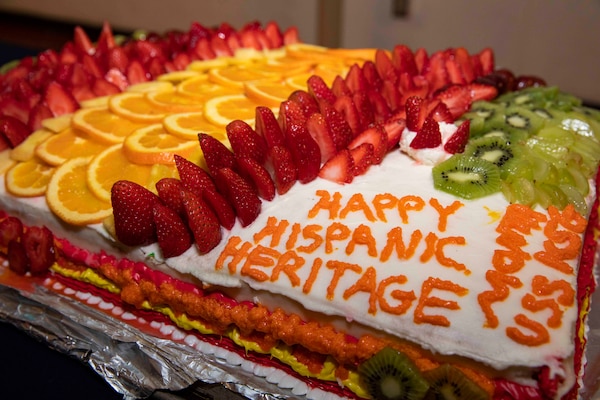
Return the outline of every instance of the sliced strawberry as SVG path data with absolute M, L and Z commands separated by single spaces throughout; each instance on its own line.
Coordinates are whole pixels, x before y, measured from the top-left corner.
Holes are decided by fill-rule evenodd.
M 210 43 L 212 48 L 214 52 L 216 57 L 229 57 L 235 55 L 229 46 L 229 45 L 226 39 L 217 35 L 211 36 Z
M 190 56 L 186 53 L 178 53 L 172 60 L 172 66 L 170 70 L 171 72 L 176 71 L 181 71 L 183 70 L 190 64 L 191 60 Z M 165 69 L 169 70 L 165 65 Z
M 388 139 L 385 130 L 380 126 L 376 125 L 370 127 L 353 139 L 348 146 L 349 149 L 353 149 L 364 143 L 370 143 L 373 147 L 373 164 L 380 164 L 388 150 Z
M 226 125 L 226 131 L 233 153 L 240 158 L 252 158 L 262 165 L 266 161 L 267 153 L 267 144 L 263 136 L 257 134 L 249 124 L 241 120 L 235 120 Z
M 92 43 L 92 42 L 86 32 L 79 26 L 74 27 L 74 36 L 73 41 L 77 50 L 83 54 L 94 54 L 95 48 Z
M 427 115 L 426 111 L 426 107 L 424 107 L 425 101 L 422 97 L 413 96 L 408 98 L 405 105 L 406 115 L 406 126 L 409 130 L 417 132 L 421 127 Z
M 453 117 L 456 119 L 467 111 L 470 107 L 472 103 L 471 92 L 467 86 L 459 85 L 452 85 L 435 95 L 435 97 L 445 103 Z
M 127 78 L 123 72 L 116 68 L 110 68 L 104 76 L 104 79 L 119 89 L 119 91 L 124 91 L 129 85 Z
M 441 134 L 439 124 L 430 117 L 427 117 L 424 122 L 422 127 L 417 133 L 417 134 L 410 144 L 410 147 L 415 149 L 432 148 L 439 146 L 442 142 Z
M 32 109 L 30 113 L 29 118 L 27 125 L 30 133 L 38 129 L 42 128 L 42 120 L 53 117 L 52 111 L 48 107 L 44 102 L 38 102 Z
M 184 187 L 200 196 L 203 190 L 216 190 L 216 187 L 212 178 L 204 169 L 192 162 L 176 154 L 174 157 L 175 164 L 179 174 L 180 179 Z
M 345 81 L 341 76 L 337 75 L 334 79 L 331 89 L 336 97 L 347 96 L 352 96 L 352 93 Z
M 78 51 L 75 46 L 75 45 L 72 41 L 66 43 L 62 48 L 59 54 L 59 63 L 64 65 L 65 64 L 72 64 L 78 62 Z
M 278 23 L 271 21 L 266 24 L 264 31 L 266 36 L 269 41 L 270 48 L 274 49 L 279 48 L 283 46 L 283 35 L 280 29 Z
M 451 154 L 462 153 L 469 139 L 470 133 L 470 120 L 466 120 L 461 123 L 456 131 L 447 141 L 444 145 L 444 150 Z
M 154 204 L 161 201 L 159 197 L 144 187 L 136 183 L 129 181 L 122 180 L 116 182 L 111 189 L 111 201 L 113 209 L 116 236 L 119 241 L 128 246 L 138 246 L 150 244 L 156 241 L 156 237 L 155 226 L 153 218 L 153 212 Z
M 467 87 L 472 102 L 480 100 L 492 100 L 497 97 L 498 91 L 496 87 L 489 85 L 482 84 L 476 83 L 469 83 Z
M 25 248 L 22 242 L 13 240 L 8 243 L 7 258 L 10 270 L 20 275 L 24 275 L 28 272 L 29 268 L 29 260 L 26 253 Z
M 243 48 L 249 48 L 257 50 L 264 50 L 260 40 L 258 38 L 257 33 L 254 29 L 250 28 L 242 29 L 239 33 L 240 38 Z
M 335 109 L 343 118 L 347 123 L 352 133 L 352 137 L 355 136 L 363 130 L 359 114 L 354 102 L 350 96 L 345 95 L 337 98 L 333 105 Z
M 302 108 L 299 103 L 291 100 L 286 100 L 281 103 L 278 118 L 278 122 L 280 126 L 286 141 L 285 143 L 289 146 L 287 134 L 289 127 L 296 125 L 304 126 L 306 122 L 307 117 L 306 117 Z
M 127 67 L 125 72 L 127 79 L 131 85 L 148 81 L 150 78 L 150 74 L 146 72 L 146 71 L 142 65 L 138 60 L 132 60 Z
M 220 243 L 222 237 L 221 226 L 217 217 L 207 204 L 198 196 L 191 192 L 184 190 L 182 194 L 183 202 L 186 213 L 186 219 L 193 236 L 197 248 L 200 254 L 206 254 Z
M 209 171 L 214 177 L 219 169 L 224 168 L 229 168 L 235 170 L 237 169 L 235 157 L 233 153 L 221 142 L 209 134 L 201 133 L 199 135 L 199 142 Z
M 22 239 L 23 246 L 28 259 L 29 259 L 29 271 L 35 275 L 42 274 L 48 271 L 56 259 L 53 236 L 50 230 L 46 226 L 40 227 L 33 226 L 25 229 Z
M 364 77 L 369 87 L 377 89 L 382 87 L 384 81 L 379 74 L 376 66 L 374 62 L 370 60 L 364 62 L 362 68 Z
M 265 139 L 268 148 L 276 146 L 283 146 L 285 142 L 285 138 L 274 114 L 270 108 L 262 106 L 258 106 L 255 110 L 256 115 L 255 118 L 255 129 L 257 133 Z
M 459 67 L 462 75 L 467 83 L 472 82 L 477 76 L 473 67 L 472 58 L 468 51 L 463 47 L 459 47 L 454 50 L 453 58 Z
M 46 88 L 44 95 L 44 101 L 54 116 L 58 116 L 74 112 L 80 107 L 74 97 L 61 85 L 55 82 L 50 82 Z
M 159 203 L 155 203 L 153 210 L 153 218 L 156 229 L 156 234 L 159 246 L 162 252 L 163 257 L 168 258 L 179 256 L 192 246 L 192 238 L 189 230 L 187 226 L 183 221 L 179 214 L 169 207 Z
M 375 54 L 375 63 L 376 69 L 378 73 L 382 80 L 391 82 L 394 84 L 396 84 L 398 80 L 398 73 L 393 64 L 387 51 L 380 49 L 378 49 Z
M 354 136 L 353 132 L 349 124 L 345 119 L 343 114 L 337 111 L 333 104 L 325 101 L 320 101 L 319 103 L 320 111 L 324 118 L 328 126 L 337 150 L 345 148 Z
M 392 111 L 386 101 L 382 94 L 378 91 L 374 90 L 369 90 L 368 94 L 368 99 L 372 107 L 375 122 L 383 122 L 389 118 Z
M 8 143 L 13 149 L 27 138 L 30 132 L 27 126 L 16 118 L 9 116 L 4 116 L 0 115 L 0 134 Z
M 0 115 L 9 116 L 15 118 L 21 122 L 27 124 L 29 117 L 29 105 L 24 101 L 18 101 L 17 99 L 10 97 L 8 95 L 0 97 Z
M 160 179 L 156 184 L 157 194 L 164 204 L 181 216 L 185 216 L 182 199 L 182 191 L 184 188 L 184 184 L 179 179 L 166 177 Z
M 86 72 L 92 76 L 97 77 L 102 77 L 104 69 L 101 67 L 93 56 L 88 54 L 83 54 L 81 64 Z
M 332 90 L 327 85 L 321 77 L 317 75 L 312 75 L 307 81 L 308 92 L 318 100 L 321 99 L 326 101 L 332 105 L 335 101 L 336 97 Z
M 426 63 L 423 67 L 422 76 L 423 74 L 429 83 L 430 91 L 433 93 L 449 84 L 450 80 L 446 67 L 446 59 L 447 55 L 444 51 L 439 51 L 434 53 L 428 58 Z
M 446 104 L 441 101 L 437 101 L 433 107 L 428 107 L 432 109 L 431 110 L 428 115 L 428 116 L 432 118 L 437 122 L 441 122 L 452 123 L 456 119 L 452 115 Z
M 276 192 L 275 184 L 266 168 L 256 160 L 250 157 L 237 157 L 237 161 L 240 171 L 240 175 L 250 182 L 252 182 L 257 191 L 257 194 L 262 198 L 268 201 L 272 200 L 275 196 Z
M 354 176 L 364 175 L 369 168 L 374 162 L 374 146 L 370 143 L 364 142 L 350 150 L 351 155 L 353 160 L 353 170 L 352 172 Z
M 325 162 L 337 153 L 337 147 L 333 139 L 333 136 L 325 119 L 320 113 L 314 113 L 308 120 L 306 125 L 309 133 L 316 142 L 320 150 L 321 158 L 321 163 Z
M 414 54 L 406 45 L 398 45 L 393 48 L 391 62 L 398 74 L 403 73 L 407 73 L 411 76 L 414 76 L 418 74 L 417 63 L 416 65 Z
M 45 50 L 38 54 L 37 59 L 37 68 L 39 69 L 54 70 L 57 66 L 59 62 L 58 53 L 54 49 Z
M 10 241 L 14 240 L 19 241 L 23 233 L 23 224 L 17 217 L 10 216 L 0 221 L 0 245 L 2 248 L 6 248 Z
M 461 68 L 456 59 L 452 56 L 445 58 L 445 65 L 448 76 L 451 84 L 463 85 L 467 83 L 467 81 L 463 73 Z
M 401 139 L 402 133 L 406 125 L 406 119 L 402 118 L 391 117 L 383 126 L 383 128 L 386 133 L 387 141 L 387 150 L 389 151 L 396 147 Z
M 299 105 L 305 117 L 305 118 L 309 118 L 312 114 L 319 112 L 319 107 L 317 102 L 315 98 L 307 92 L 302 90 L 295 90 L 287 99 L 294 102 Z
M 400 109 L 404 106 L 405 101 L 403 101 L 403 97 L 396 85 L 389 81 L 384 81 L 384 82 L 380 90 L 382 96 L 385 100 L 391 112 L 394 112 Z
M 124 47 L 118 46 L 114 47 L 108 51 L 108 68 L 115 68 L 124 73 L 126 72 L 130 61 L 129 57 L 126 52 Z
M 345 78 L 346 84 L 352 93 L 362 92 L 366 92 L 369 88 L 368 83 L 363 73 L 363 71 L 357 64 L 353 64 L 350 68 Z M 334 99 L 328 100 L 332 105 L 335 100 Z
M 243 227 L 247 226 L 254 221 L 260 212 L 262 203 L 260 199 L 249 182 L 248 182 L 235 172 L 229 168 L 222 168 L 217 171 L 217 179 L 216 181 L 219 186 L 219 190 L 229 201 L 232 205 L 236 213 L 238 219 L 241 223 Z
M 220 224 L 226 229 L 231 230 L 235 224 L 236 216 L 234 209 L 228 200 L 220 193 L 216 190 L 203 190 L 202 195 L 202 200 L 207 204 L 217 217 Z
M 312 137 L 308 131 L 306 125 L 291 124 L 286 131 L 287 139 L 287 144 L 297 169 L 297 179 L 302 183 L 307 183 L 315 179 L 318 175 L 321 164 L 321 152 L 317 143 Z
M 492 73 L 495 69 L 495 59 L 493 50 L 490 48 L 484 48 L 478 55 L 481 66 L 482 71 L 482 75 L 487 75 Z
M 98 51 L 105 53 L 112 49 L 116 47 L 115 39 L 110 25 L 108 21 L 104 21 L 102 27 L 97 43 L 96 47 Z
M 291 26 L 293 27 L 290 27 L 284 32 L 283 37 L 284 45 L 286 45 L 300 43 L 299 33 L 298 32 L 298 28 L 295 26 Z
M 297 179 L 297 168 L 293 160 L 290 150 L 284 146 L 273 146 L 269 151 L 269 158 L 273 167 L 273 175 L 278 194 L 283 195 L 293 186 Z
M 328 180 L 342 184 L 351 183 L 354 177 L 354 169 L 353 158 L 349 149 L 343 149 L 331 158 L 324 164 L 319 173 L 319 177 Z
M 361 126 L 365 127 L 369 125 L 374 122 L 375 118 L 373 108 L 366 93 L 355 93 L 352 97 L 354 103 L 358 111 L 361 123 Z

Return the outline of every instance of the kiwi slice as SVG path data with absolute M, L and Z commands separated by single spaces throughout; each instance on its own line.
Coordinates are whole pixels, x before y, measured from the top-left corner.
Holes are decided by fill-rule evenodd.
M 431 386 L 426 398 L 428 400 L 485 400 L 490 398 L 487 392 L 466 376 L 463 372 L 449 364 L 444 364 L 436 368 L 425 372 L 424 375 Z
M 504 119 L 505 123 L 513 128 L 527 131 L 530 135 L 536 133 L 543 125 L 545 120 L 537 113 L 529 109 L 522 107 L 513 107 L 515 106 L 506 108 Z
M 429 385 L 412 361 L 404 354 L 390 347 L 385 347 L 380 351 L 359 366 L 358 371 L 359 375 L 372 399 L 383 400 L 419 400 L 423 398 L 429 389 Z
M 462 154 L 458 154 L 451 157 L 447 160 L 437 165 L 432 169 L 434 184 L 435 188 L 465 199 L 473 199 L 483 197 L 501 190 L 501 184 L 500 171 L 497 165 L 481 158 L 473 157 Z
M 503 136 L 488 135 L 472 140 L 468 143 L 463 153 L 465 155 L 483 159 L 491 162 L 497 166 L 502 170 L 503 166 L 514 157 L 514 153 L 507 139 L 506 140 Z

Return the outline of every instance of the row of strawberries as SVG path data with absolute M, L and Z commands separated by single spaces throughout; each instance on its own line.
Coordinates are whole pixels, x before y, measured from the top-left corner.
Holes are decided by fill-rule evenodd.
M 463 49 L 442 51 L 428 56 L 422 50 L 414 54 L 404 46 L 397 46 L 391 54 L 382 50 L 377 52 L 375 60 L 353 66 L 345 78 L 337 77 L 330 87 L 318 76 L 309 77 L 306 90 L 295 91 L 282 103 L 277 117 L 268 107 L 256 107 L 255 128 L 240 120 L 232 121 L 226 128 L 231 150 L 219 141 L 206 134 L 199 133 L 199 142 L 207 164 L 206 170 L 176 155 L 175 160 L 180 179 L 166 178 L 156 184 L 158 195 L 132 182 L 119 181 L 111 189 L 116 238 L 126 245 L 135 246 L 158 242 L 164 257 L 177 256 L 195 244 L 201 254 L 208 252 L 221 241 L 221 228 L 231 229 L 238 219 L 242 226 L 248 226 L 260 214 L 262 202 L 284 194 L 297 182 L 308 183 L 319 176 L 341 183 L 350 183 L 355 176 L 365 173 L 371 165 L 379 164 L 387 153 L 397 146 L 405 125 L 419 132 L 414 143 L 423 147 L 434 146 L 431 136 L 439 121 L 452 122 L 469 108 L 473 101 L 496 96 L 496 87 L 473 82 L 477 78 L 493 72 L 493 54 L 488 50 L 462 60 Z M 468 138 L 468 124 L 457 132 L 452 151 L 461 151 Z
M 193 23 L 188 31 L 170 31 L 163 35 L 150 34 L 143 39 L 129 39 L 121 43 L 115 38 L 108 23 L 104 24 L 97 42 L 93 43 L 81 26 L 75 28 L 73 40 L 67 43 L 58 51 L 51 49 L 42 52 L 36 57 L 26 57 L 4 74 L 0 74 L 0 149 L 17 146 L 33 131 L 40 128 L 43 119 L 70 113 L 78 108 L 81 101 L 122 91 L 129 85 L 151 80 L 166 72 L 181 70 L 195 60 L 213 59 L 218 56 L 231 56 L 238 48 L 271 49 L 298 42 L 298 33 L 295 27 L 282 31 L 276 23 L 272 22 L 263 26 L 258 23 L 251 23 L 237 31 L 226 23 L 212 30 L 198 23 Z

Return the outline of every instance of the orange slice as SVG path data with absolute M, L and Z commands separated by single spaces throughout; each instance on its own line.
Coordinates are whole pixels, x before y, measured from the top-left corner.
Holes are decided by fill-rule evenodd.
M 188 64 L 187 69 L 188 70 L 199 72 L 206 72 L 211 69 L 216 68 L 221 68 L 227 66 L 229 62 L 229 58 L 225 57 L 218 57 L 218 58 L 203 60 L 195 60 Z
M 289 77 L 285 80 L 286 85 L 287 85 L 295 90 L 307 90 L 307 83 L 308 79 L 313 75 L 312 71 L 307 73 L 301 74 Z
M 55 133 L 57 133 L 63 130 L 69 126 L 71 122 L 72 114 L 66 114 L 52 118 L 44 119 L 41 123 L 42 127 Z
M 263 72 L 257 69 L 245 67 L 245 66 L 232 65 L 224 68 L 216 68 L 209 70 L 208 75 L 209 80 L 215 83 L 234 88 L 243 89 L 243 83 L 276 77 L 275 74 Z
M 286 46 L 286 53 L 289 57 L 302 60 L 309 60 L 315 62 L 329 61 L 336 59 L 335 55 L 328 53 L 327 48 L 322 46 L 315 45 L 303 43 L 294 43 Z
M 278 81 L 265 81 L 251 82 L 245 84 L 244 87 L 246 96 L 250 99 L 255 101 L 260 104 L 270 107 L 280 107 L 281 102 L 285 101 L 296 88 L 289 86 L 284 82 Z
M 29 160 L 34 157 L 34 153 L 37 146 L 44 141 L 50 137 L 55 134 L 49 130 L 43 128 L 37 130 L 32 133 L 22 142 L 17 146 L 10 151 L 10 158 L 16 161 L 25 161 Z
M 255 109 L 259 104 L 242 94 L 234 94 L 217 97 L 209 100 L 205 103 L 204 114 L 208 121 L 218 126 L 224 127 L 233 120 L 238 119 L 243 120 L 252 126 L 254 125 Z
M 162 124 L 154 124 L 152 125 L 138 129 L 126 138 L 123 144 L 123 150 L 126 156 L 131 162 L 144 165 L 163 164 L 174 164 L 174 154 L 187 158 L 199 147 L 197 139 L 192 141 L 180 138 L 173 135 L 166 131 Z
M 91 192 L 87 185 L 87 169 L 90 158 L 82 157 L 78 157 L 72 159 L 57 167 L 48 184 L 46 195 L 46 200 L 49 207 L 59 218 L 68 223 L 75 225 L 87 225 L 101 222 L 105 218 L 112 214 L 112 208 L 110 203 L 99 199 Z
M 204 117 L 203 112 L 188 112 L 169 115 L 163 119 L 163 125 L 167 131 L 173 135 L 186 140 L 198 140 L 198 133 L 208 133 L 220 140 L 225 137 L 226 134 L 224 129 L 211 123 Z
M 17 163 L 6 172 L 6 180 L 5 182 L 7 191 L 13 195 L 21 197 L 34 197 L 44 195 L 51 177 L 54 172 L 55 168 L 36 158 L 33 158 L 27 161 Z
M 7 170 L 16 164 L 16 161 L 12 159 L 10 155 L 11 153 L 8 151 L 3 151 L 5 152 L 0 152 L 0 174 L 4 174 Z
M 227 86 L 220 85 L 208 80 L 208 75 L 202 75 L 182 82 L 178 85 L 176 89 L 180 94 L 197 98 L 198 101 L 202 102 L 214 97 L 231 94 L 240 93 L 240 88 L 234 88 Z
M 165 90 L 172 90 L 174 86 L 171 82 L 167 81 L 156 80 L 150 81 L 138 83 L 130 86 L 125 90 L 132 92 L 146 93 Z
M 172 165 L 162 164 L 156 164 L 151 166 L 150 177 L 147 183 L 147 188 L 157 194 L 156 183 L 163 178 L 175 178 L 179 179 L 178 171 L 176 167 Z
M 188 70 L 175 71 L 166 73 L 158 76 L 156 82 L 166 82 L 175 85 L 185 80 L 193 78 L 201 75 L 201 72 L 187 69 Z
M 76 128 L 70 127 L 61 132 L 53 135 L 38 145 L 35 150 L 35 154 L 42 160 L 48 164 L 54 166 L 58 166 L 74 156 L 82 157 L 95 155 L 106 148 L 107 144 L 98 142 L 85 138 L 83 133 Z
M 174 90 L 151 92 L 146 95 L 149 102 L 165 110 L 168 110 L 169 113 L 176 112 L 184 112 L 201 110 L 203 106 L 202 101 L 193 97 L 184 95 Z
M 100 199 L 110 203 L 111 189 L 113 185 L 117 180 L 122 179 L 132 181 L 144 186 L 148 184 L 151 174 L 152 166 L 133 164 L 125 155 L 121 144 L 116 144 L 106 149 L 91 159 L 87 169 L 87 182 L 89 189 Z
M 77 110 L 74 114 L 72 122 L 74 126 L 82 130 L 92 139 L 109 145 L 123 142 L 124 138 L 132 132 L 137 129 L 147 125 L 143 123 L 133 122 L 128 119 L 113 113 L 106 107 L 94 107 Z
M 362 48 L 354 49 L 334 48 L 330 48 L 325 51 L 337 58 L 344 59 L 346 60 L 346 64 L 363 63 L 368 60 L 374 61 L 377 48 Z
M 86 100 L 80 102 L 80 106 L 83 108 L 104 107 L 108 107 L 108 104 L 110 96 L 100 96 L 102 97 L 98 97 Z
M 158 122 L 167 115 L 164 109 L 149 101 L 145 93 L 133 92 L 123 92 L 112 96 L 109 98 L 109 109 L 116 114 L 120 116 L 136 122 L 151 123 Z

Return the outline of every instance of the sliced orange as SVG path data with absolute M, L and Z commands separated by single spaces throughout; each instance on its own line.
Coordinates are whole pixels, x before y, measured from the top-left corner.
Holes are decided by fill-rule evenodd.
M 208 75 L 201 75 L 201 76 L 189 79 L 180 83 L 176 89 L 180 94 L 193 97 L 202 102 L 214 97 L 231 94 L 240 93 L 240 88 L 234 88 L 227 86 L 220 85 L 208 80 Z
M 90 158 L 82 157 L 72 159 L 57 167 L 48 184 L 46 195 L 46 200 L 49 207 L 59 218 L 68 223 L 74 225 L 86 225 L 98 223 L 108 216 L 112 213 L 111 203 L 98 199 L 92 192 L 87 185 L 87 169 Z
M 260 104 L 270 107 L 279 107 L 281 102 L 285 101 L 296 88 L 288 85 L 284 82 L 278 81 L 265 81 L 252 82 L 246 83 L 244 86 L 246 96 L 250 99 L 255 101 Z
M 49 182 L 55 168 L 34 157 L 27 161 L 17 163 L 6 172 L 6 178 L 5 183 L 7 191 L 13 195 L 21 197 L 31 197 L 42 196 L 46 191 Z
M 305 73 L 288 77 L 285 81 L 286 85 L 287 85 L 295 90 L 307 90 L 307 83 L 308 79 L 314 74 L 311 72 L 307 72 L 309 73 Z
M 182 139 L 173 135 L 166 131 L 162 124 L 154 124 L 137 130 L 127 137 L 123 144 L 123 149 L 124 153 L 131 162 L 144 165 L 163 164 L 174 164 L 174 155 L 177 154 L 187 158 L 190 155 L 199 147 L 198 141 Z
M 202 73 L 198 71 L 187 69 L 188 70 L 175 71 L 166 73 L 158 76 L 156 82 L 166 82 L 175 85 L 185 80 L 193 78 L 202 75 Z
M 148 101 L 164 110 L 168 110 L 169 113 L 178 112 L 184 112 L 201 110 L 203 106 L 203 102 L 196 98 L 184 95 L 178 92 L 173 89 L 173 90 L 151 92 L 146 95 Z
M 227 66 L 230 60 L 226 57 L 219 57 L 214 59 L 202 60 L 195 60 L 188 64 L 187 69 L 188 70 L 199 72 L 206 72 L 211 69 L 216 68 L 221 68 Z
M 83 108 L 105 107 L 108 107 L 108 103 L 110 96 L 100 96 L 102 97 L 91 98 L 93 99 L 84 100 L 80 102 L 80 106 Z
M 110 203 L 111 189 L 116 181 L 123 179 L 135 182 L 143 186 L 148 184 L 151 174 L 152 166 L 148 165 L 141 165 L 132 163 L 125 155 L 121 144 L 116 144 L 106 149 L 92 158 L 87 169 L 87 182 L 89 189 L 100 199 Z
M 199 133 L 208 133 L 216 137 L 220 140 L 225 137 L 226 134 L 224 128 L 211 123 L 205 118 L 203 112 L 189 112 L 187 113 L 180 113 L 169 115 L 163 119 L 163 125 L 168 132 L 180 138 L 188 140 L 197 140 Z
M 72 122 L 74 126 L 85 132 L 88 136 L 94 140 L 108 144 L 122 143 L 124 138 L 136 129 L 148 125 L 144 123 L 134 122 L 113 113 L 106 107 L 94 107 L 77 110 L 74 114 Z
M 364 61 L 371 60 L 371 61 L 375 60 L 376 48 L 362 48 L 354 49 L 334 48 L 330 48 L 325 51 L 337 58 L 344 59 L 346 60 L 346 64 L 350 63 L 352 64 L 356 62 L 360 63 L 364 63 Z
M 145 93 L 133 92 L 123 92 L 118 94 L 111 96 L 109 100 L 109 109 L 116 114 L 120 116 L 136 122 L 151 123 L 159 122 L 163 118 L 166 116 L 166 110 L 149 101 Z
M 301 60 L 286 56 L 283 57 L 269 58 L 260 67 L 265 71 L 278 74 L 283 77 L 287 77 L 309 72 L 314 64 L 311 60 Z
M 147 183 L 146 187 L 155 193 L 157 193 L 156 188 L 156 183 L 163 178 L 179 178 L 178 170 L 174 165 L 160 164 L 156 164 L 151 166 L 150 177 Z
M 146 93 L 150 92 L 166 90 L 172 90 L 174 86 L 171 82 L 167 81 L 156 80 L 150 81 L 138 83 L 130 86 L 125 90 L 132 92 Z
M 17 161 L 13 160 L 10 155 L 11 153 L 8 151 L 3 151 L 5 152 L 0 152 L 0 174 L 4 174 L 6 171 L 17 163 Z
M 229 87 L 243 89 L 243 83 L 276 77 L 275 74 L 263 72 L 257 69 L 252 68 L 248 68 L 243 65 L 239 66 L 237 64 L 222 68 L 216 68 L 209 70 L 208 77 L 211 82 L 217 83 Z
M 35 154 L 42 160 L 48 164 L 53 166 L 57 166 L 63 163 L 67 160 L 75 156 L 82 157 L 95 155 L 106 148 L 108 144 L 95 141 L 85 138 L 83 133 L 76 128 L 72 127 L 71 126 L 59 133 L 53 135 L 38 145 L 35 149 Z
M 322 46 L 315 45 L 303 43 L 296 43 L 285 46 L 287 56 L 297 59 L 306 60 L 310 60 L 314 62 L 319 62 L 333 60 L 336 58 L 335 55 L 328 53 L 327 48 Z
M 57 133 L 63 130 L 69 126 L 71 122 L 72 114 L 65 114 L 60 116 L 51 118 L 45 119 L 41 122 L 42 127 L 53 132 Z
M 33 158 L 36 147 L 41 143 L 46 140 L 51 136 L 55 134 L 51 131 L 43 128 L 37 130 L 32 133 L 22 142 L 17 146 L 10 151 L 10 158 L 16 161 L 25 161 L 29 160 Z
M 238 119 L 243 120 L 252 126 L 254 125 L 255 109 L 259 104 L 242 94 L 234 94 L 217 97 L 209 100 L 205 103 L 204 114 L 208 121 L 218 126 L 224 127 L 233 120 Z

